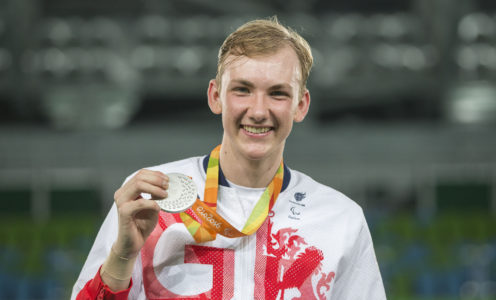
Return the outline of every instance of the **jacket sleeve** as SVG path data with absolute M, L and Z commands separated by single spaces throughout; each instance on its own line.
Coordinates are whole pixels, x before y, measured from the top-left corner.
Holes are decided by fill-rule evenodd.
M 96 274 L 94 278 L 88 281 L 82 289 L 81 289 L 76 297 L 76 300 L 123 300 L 127 300 L 132 284 L 132 279 L 129 286 L 126 290 L 114 292 L 102 281 L 100 274 L 100 268 Z
M 98 287 L 102 282 L 99 274 L 99 270 L 109 253 L 112 245 L 115 241 L 118 231 L 118 215 L 116 206 L 113 204 L 99 231 L 78 278 L 75 283 L 72 291 L 71 300 L 80 299 L 121 299 L 119 298 L 80 298 L 79 293 L 85 288 L 85 293 Z M 140 271 L 141 270 L 139 258 L 136 263 L 132 278 L 134 287 L 130 292 L 130 298 L 136 297 L 136 287 L 140 286 L 142 278 Z
M 347 254 L 340 263 L 341 275 L 336 277 L 332 299 L 382 300 L 386 300 L 386 296 L 379 267 L 377 261 L 370 232 L 364 216 L 360 209 L 361 214 L 359 216 L 362 225 L 357 227 L 358 231 L 350 235 L 353 239 L 352 245 Z

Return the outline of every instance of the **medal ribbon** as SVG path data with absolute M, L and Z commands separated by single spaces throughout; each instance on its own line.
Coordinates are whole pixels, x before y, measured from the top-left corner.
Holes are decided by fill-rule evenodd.
M 204 195 L 204 202 L 198 198 L 191 208 L 196 216 L 201 220 L 201 223 L 188 213 L 184 212 L 180 213 L 180 217 L 186 227 L 197 243 L 205 242 L 215 240 L 217 233 L 230 238 L 241 237 L 253 234 L 260 227 L 267 217 L 268 213 L 274 205 L 282 187 L 284 170 L 282 161 L 274 177 L 256 204 L 253 210 L 241 231 L 238 230 L 216 212 L 217 201 L 219 180 L 219 158 L 221 145 L 219 145 L 211 151 L 209 159 L 206 174 L 206 179 Z

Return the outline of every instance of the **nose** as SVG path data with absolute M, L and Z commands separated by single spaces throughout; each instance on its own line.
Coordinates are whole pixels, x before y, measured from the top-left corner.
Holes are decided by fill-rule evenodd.
M 251 120 L 257 123 L 261 123 L 265 121 L 268 117 L 269 113 L 269 108 L 268 110 L 267 102 L 263 94 L 259 93 L 254 95 L 253 100 L 248 111 L 249 112 L 249 116 Z

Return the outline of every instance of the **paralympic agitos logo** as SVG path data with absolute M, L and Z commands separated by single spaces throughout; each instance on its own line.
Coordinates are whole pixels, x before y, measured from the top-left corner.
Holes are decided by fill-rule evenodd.
M 197 208 L 197 213 L 201 215 L 203 218 L 203 219 L 207 221 L 216 228 L 218 229 L 221 227 L 221 223 L 215 220 L 215 218 L 202 207 L 200 206 L 198 207 Z

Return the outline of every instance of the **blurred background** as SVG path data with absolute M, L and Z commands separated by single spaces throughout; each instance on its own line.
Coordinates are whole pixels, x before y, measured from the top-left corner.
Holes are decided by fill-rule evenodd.
M 316 64 L 308 82 L 312 97 L 311 111 L 304 123 L 296 125 L 287 145 L 285 163 L 347 194 L 364 208 L 374 240 L 376 252 L 389 299 L 496 299 L 496 38 L 496 2 L 491 0 L 338 0 L 204 1 L 112 0 L 102 1 L 66 0 L 0 0 L 0 299 L 67 299 L 101 223 L 113 201 L 113 193 L 127 176 L 139 168 L 208 153 L 222 139 L 220 119 L 210 113 L 206 101 L 207 81 L 215 76 L 217 50 L 225 36 L 247 20 L 274 15 L 303 35 L 312 46 Z

